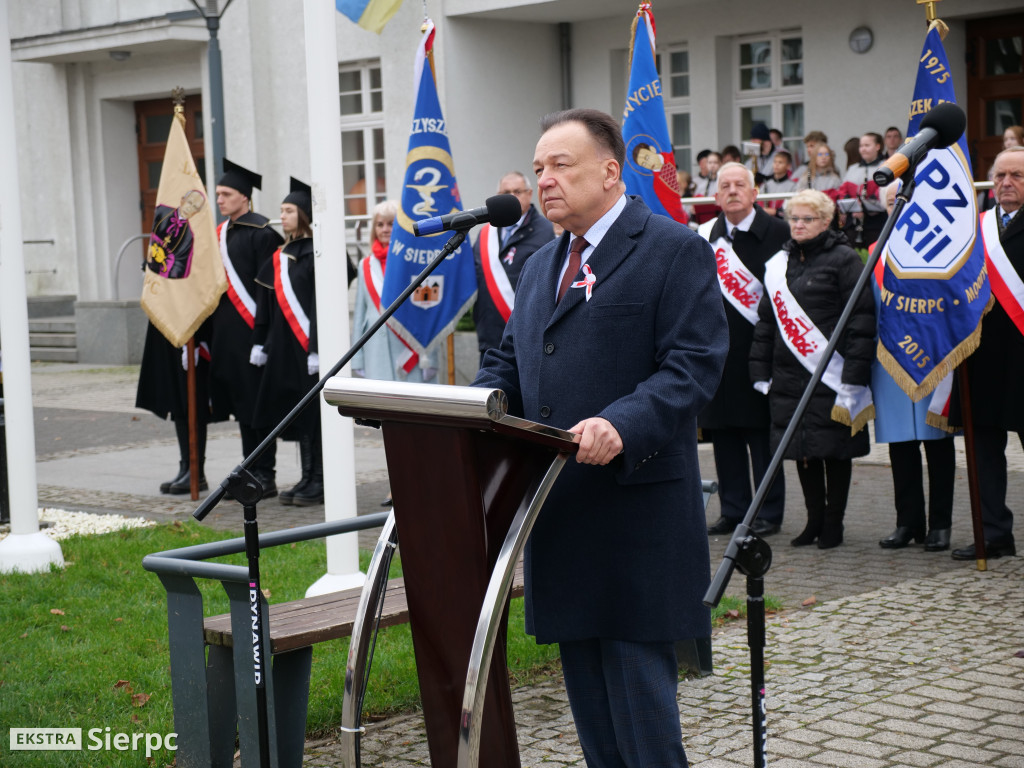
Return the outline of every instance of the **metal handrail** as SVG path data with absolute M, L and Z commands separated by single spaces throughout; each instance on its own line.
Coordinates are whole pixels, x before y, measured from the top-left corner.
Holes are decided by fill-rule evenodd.
M 145 569 L 153 573 L 216 579 L 235 582 L 248 582 L 248 567 L 201 562 L 207 559 L 246 552 L 244 536 L 227 540 L 192 546 L 150 554 L 144 557 L 142 564 Z M 381 512 L 355 518 L 314 524 L 260 534 L 259 545 L 261 549 L 383 526 L 388 518 L 388 513 Z
M 757 197 L 757 201 L 768 201 L 787 200 L 794 196 L 798 192 L 785 192 L 781 193 L 759 193 Z M 715 196 L 702 196 L 698 197 L 685 197 L 680 200 L 683 205 L 692 205 L 709 204 L 717 202 Z M 993 188 L 994 184 L 992 181 L 973 182 L 976 191 L 988 190 Z

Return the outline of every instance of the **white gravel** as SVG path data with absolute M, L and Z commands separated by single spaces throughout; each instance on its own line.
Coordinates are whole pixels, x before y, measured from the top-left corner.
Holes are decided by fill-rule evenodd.
M 61 540 L 77 534 L 101 534 L 129 528 L 152 527 L 157 523 L 141 517 L 130 518 L 114 514 L 94 514 L 70 511 L 54 508 L 39 508 L 39 518 L 42 532 L 54 540 Z M 10 526 L 6 524 L 0 527 L 0 541 L 10 533 Z

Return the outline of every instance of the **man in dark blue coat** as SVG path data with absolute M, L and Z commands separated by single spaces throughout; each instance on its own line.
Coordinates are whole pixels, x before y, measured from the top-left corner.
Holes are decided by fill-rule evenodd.
M 537 250 L 552 240 L 554 236 L 553 225 L 532 206 L 532 185 L 525 175 L 517 170 L 503 175 L 498 187 L 498 194 L 514 194 L 520 202 L 522 217 L 511 227 L 496 227 L 486 224 L 481 228 L 474 246 L 474 257 L 478 288 L 477 299 L 473 309 L 473 314 L 481 360 L 485 352 L 499 345 L 507 319 L 514 305 L 514 291 L 524 265 Z
M 701 602 L 710 573 L 696 444 L 696 416 L 717 390 L 728 345 L 728 333 L 710 245 L 684 226 L 652 212 L 641 200 L 625 196 L 621 173 L 625 151 L 616 121 L 600 111 L 583 109 L 557 113 L 544 118 L 534 161 L 540 204 L 547 218 L 565 228 L 565 234 L 536 253 L 520 275 L 515 306 L 498 349 L 487 352 L 475 384 L 505 390 L 513 413 L 579 435 L 577 461 L 565 466 L 538 519 L 526 548 L 527 629 L 542 643 L 559 642 L 566 685 L 585 758 L 592 768 L 621 768 L 644 765 L 687 766 L 677 710 L 675 640 L 709 635 L 709 613 Z

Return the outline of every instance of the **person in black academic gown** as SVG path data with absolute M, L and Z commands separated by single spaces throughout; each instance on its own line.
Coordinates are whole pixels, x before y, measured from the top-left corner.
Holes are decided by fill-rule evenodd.
M 276 426 L 319 380 L 313 246 L 311 226 L 312 213 L 310 187 L 292 177 L 291 191 L 281 204 L 281 220 L 286 240 L 259 272 L 256 321 L 250 363 L 264 368 L 256 404 L 256 427 L 266 432 Z M 283 439 L 299 441 L 302 477 L 297 486 L 280 492 L 281 503 L 307 506 L 323 503 L 324 497 L 321 429 L 319 409 L 310 404 L 282 434 Z
M 249 363 L 256 312 L 256 276 L 268 264 L 282 240 L 266 218 L 252 211 L 251 198 L 253 188 L 260 188 L 263 179 L 260 175 L 224 159 L 225 172 L 216 185 L 217 202 L 220 213 L 228 218 L 216 230 L 229 285 L 211 319 L 210 393 L 214 418 L 223 419 L 233 414 L 240 427 L 243 456 L 248 457 L 263 440 L 269 430 L 257 428 L 257 398 L 262 374 L 261 369 Z M 277 495 L 275 476 L 276 447 L 272 444 L 249 469 L 263 488 L 263 499 Z

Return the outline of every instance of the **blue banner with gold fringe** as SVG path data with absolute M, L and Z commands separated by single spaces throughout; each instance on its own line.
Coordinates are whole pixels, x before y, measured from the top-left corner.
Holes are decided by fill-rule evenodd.
M 688 220 L 681 203 L 681 193 L 676 172 L 676 164 L 665 113 L 660 80 L 655 63 L 655 23 L 650 3 L 642 3 L 634 20 L 632 31 L 630 73 L 629 83 L 623 115 L 622 133 L 626 148 L 625 167 L 621 170 L 627 193 L 641 197 L 652 211 L 669 217 L 685 224 Z
M 916 402 L 930 393 L 979 344 L 981 319 L 990 305 L 990 292 L 970 163 L 964 137 L 946 149 L 932 150 L 916 169 L 914 192 L 895 225 L 885 251 L 880 301 L 878 358 L 897 383 Z M 956 101 L 951 74 L 940 34 L 934 24 L 926 36 L 909 113 L 908 137 L 916 135 L 923 117 L 938 103 Z
M 400 205 L 390 243 L 381 298 L 382 306 L 389 306 L 438 254 L 452 233 L 418 237 L 413 233 L 413 224 L 420 220 L 462 210 L 448 136 L 429 59 L 434 37 L 434 26 L 429 20 L 418 50 L 415 74 L 417 96 L 406 159 L 406 168 Z M 457 321 L 472 306 L 477 288 L 472 249 L 468 239 L 435 269 L 422 285 L 398 309 L 387 324 L 421 355 L 440 337 L 453 332 Z

